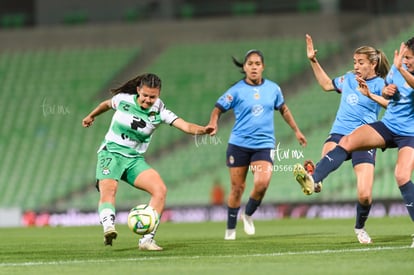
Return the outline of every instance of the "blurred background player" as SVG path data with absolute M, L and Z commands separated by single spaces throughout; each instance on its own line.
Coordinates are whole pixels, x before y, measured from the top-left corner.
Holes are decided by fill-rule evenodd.
M 386 78 L 386 86 L 383 91 L 383 96 L 390 100 L 387 108 L 381 120 L 360 126 L 351 133 L 343 137 L 335 147 L 324 156 L 316 167 L 313 175 L 308 175 L 302 166 L 297 165 L 296 174 L 296 178 L 306 193 L 311 194 L 314 190 L 315 182 L 319 183 L 342 164 L 354 152 L 360 150 L 368 150 L 374 148 L 380 148 L 384 150 L 388 148 L 398 148 L 398 154 L 394 172 L 395 178 L 409 214 L 414 222 L 414 185 L 411 179 L 412 172 L 414 168 L 414 49 L 414 37 L 401 44 L 400 49 L 394 52 L 394 63 Z M 371 88 L 364 79 L 358 77 L 359 88 L 363 93 L 372 96 Z M 411 246 L 414 247 L 414 240 Z
M 244 212 L 241 216 L 244 223 L 244 230 L 247 235 L 255 235 L 255 228 L 253 223 L 252 216 L 261 203 L 271 180 L 273 165 L 273 151 L 275 147 L 274 124 L 274 110 L 278 110 L 286 122 L 293 130 L 297 139 L 301 145 L 306 146 L 306 139 L 298 127 L 284 100 L 282 92 L 278 85 L 262 76 L 265 67 L 263 55 L 261 51 L 253 49 L 246 53 L 242 63 L 233 58 L 234 64 L 241 69 L 245 77 L 234 84 L 218 99 L 211 113 L 209 125 L 214 129 L 210 135 L 217 134 L 219 115 L 233 108 L 235 121 L 230 137 L 227 148 L 226 163 L 229 168 L 231 185 L 228 201 L 228 208 L 227 227 L 225 234 L 225 240 L 235 240 L 237 219 L 242 197 L 246 186 L 246 177 L 250 168 L 253 173 L 253 187 Z
M 381 51 L 370 46 L 364 46 L 357 48 L 354 52 L 353 58 L 354 70 L 331 80 L 316 58 L 317 51 L 314 47 L 311 36 L 306 34 L 307 56 L 309 60 L 315 77 L 322 89 L 326 92 L 335 91 L 341 95 L 341 99 L 334 123 L 322 149 L 322 156 L 334 148 L 342 137 L 348 134 L 361 125 L 372 122 L 377 121 L 381 106 L 386 107 L 389 101 L 380 96 L 385 85 L 384 79 L 388 73 L 390 65 L 384 53 Z M 376 149 L 369 149 L 371 150 L 357 151 L 353 152 L 350 156 L 356 177 L 357 181 L 357 191 L 358 201 L 356 207 L 356 221 L 354 230 L 357 236 L 359 242 L 364 244 L 372 242 L 364 227 L 370 211 L 372 203 L 372 190 L 374 178 L 374 170 Z M 380 104 L 363 95 L 359 90 L 358 77 L 364 79 L 369 87 L 372 94 L 376 97 Z M 309 174 L 313 173 L 314 167 L 312 161 L 306 161 L 303 166 Z M 320 182 L 315 187 L 315 192 L 320 192 L 322 186 Z
M 205 134 L 209 132 L 208 127 L 204 127 L 185 121 L 166 108 L 160 98 L 161 82 L 158 76 L 149 73 L 137 76 L 116 89 L 112 89 L 113 97 L 100 103 L 94 110 L 83 119 L 82 124 L 85 128 L 91 126 L 97 116 L 111 109 L 115 110 L 110 127 L 101 146 L 98 151 L 98 161 L 96 170 L 97 186 L 100 193 L 99 206 L 99 217 L 104 230 L 104 245 L 111 245 L 118 233 L 115 229 L 115 199 L 119 180 L 124 180 L 132 186 L 145 191 L 152 195 L 149 204 L 155 209 L 160 216 L 163 211 L 167 192 L 166 187 L 158 172 L 149 166 L 146 162 L 143 155 L 148 147 L 153 133 L 162 122 L 168 124 L 188 134 Z M 138 247 L 142 250 L 163 250 L 155 243 L 154 238 L 158 224 L 152 232 L 143 236 L 139 241 Z

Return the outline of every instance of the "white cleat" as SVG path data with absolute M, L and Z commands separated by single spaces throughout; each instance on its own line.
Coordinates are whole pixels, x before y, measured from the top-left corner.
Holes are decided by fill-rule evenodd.
M 225 235 L 224 239 L 227 240 L 235 240 L 236 238 L 236 229 L 226 229 L 225 234 Z
M 155 251 L 159 251 L 163 250 L 163 248 L 157 245 L 154 239 L 148 238 L 143 238 L 139 240 L 138 246 L 139 250 Z
M 112 244 L 113 240 L 117 238 L 117 234 L 118 234 L 116 230 L 115 231 L 115 227 L 111 226 L 109 227 L 107 227 L 104 232 L 104 245 L 108 245 L 112 246 Z
M 249 216 L 244 213 L 242 213 L 241 216 L 241 218 L 244 224 L 244 230 L 247 235 L 254 235 L 255 233 L 255 227 L 253 221 L 252 216 Z
M 373 243 L 370 237 L 367 232 L 366 232 L 364 228 L 360 229 L 354 228 L 354 231 L 356 235 L 359 242 L 359 243 L 364 244 L 369 244 Z

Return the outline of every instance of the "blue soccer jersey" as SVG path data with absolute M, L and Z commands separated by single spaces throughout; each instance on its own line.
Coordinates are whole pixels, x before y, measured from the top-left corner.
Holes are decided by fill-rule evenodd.
M 284 104 L 284 100 L 282 92 L 279 86 L 275 83 L 267 79 L 263 79 L 262 85 L 250 85 L 243 80 L 238 81 L 219 98 L 215 106 L 223 112 L 233 109 L 235 117 L 235 122 L 229 139 L 229 143 L 239 146 L 254 149 L 275 148 L 274 111 L 278 109 Z
M 398 89 L 398 93 L 391 99 L 383 117 L 381 121 L 386 125 L 388 129 L 398 135 L 405 136 L 414 136 L 414 89 L 410 86 L 408 84 L 401 74 L 398 72 L 397 68 L 393 65 L 386 78 L 386 84 L 395 84 Z
M 346 135 L 350 133 L 358 127 L 365 124 L 377 121 L 381 106 L 369 98 L 363 95 L 358 89 L 358 83 L 355 78 L 355 73 L 349 72 L 344 75 L 333 79 L 333 84 L 337 92 L 341 94 L 341 99 L 338 111 L 337 112 L 335 120 L 331 129 L 331 133 Z M 385 85 L 385 81 L 380 77 L 375 77 L 370 79 L 366 80 L 369 89 L 373 94 L 381 95 L 382 90 Z

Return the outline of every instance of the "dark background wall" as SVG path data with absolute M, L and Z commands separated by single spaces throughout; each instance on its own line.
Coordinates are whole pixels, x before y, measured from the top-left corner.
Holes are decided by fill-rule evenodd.
M 0 5 L 0 28 L 30 27 L 47 25 L 96 23 L 117 22 L 131 22 L 153 20 L 164 20 L 211 17 L 257 15 L 284 13 L 307 13 L 312 12 L 331 13 L 360 12 L 374 14 L 401 13 L 414 11 L 414 1 L 410 0 L 275 0 L 229 0 L 225 1 L 219 0 L 121 0 L 114 1 L 110 0 L 18 0 L 1 0 Z

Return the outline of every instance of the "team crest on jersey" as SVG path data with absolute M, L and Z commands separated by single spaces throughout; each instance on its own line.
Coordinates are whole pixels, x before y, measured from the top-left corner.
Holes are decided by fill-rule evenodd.
M 359 101 L 358 96 L 354 94 L 351 94 L 347 96 L 346 100 L 348 104 L 353 105 L 357 105 Z
M 156 112 L 155 111 L 151 111 L 148 115 L 149 122 L 150 121 L 152 122 L 155 121 L 156 117 Z
M 252 108 L 252 112 L 253 116 L 258 116 L 263 113 L 264 108 L 263 107 L 262 105 L 258 104 L 254 105 Z

